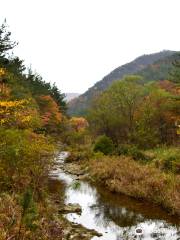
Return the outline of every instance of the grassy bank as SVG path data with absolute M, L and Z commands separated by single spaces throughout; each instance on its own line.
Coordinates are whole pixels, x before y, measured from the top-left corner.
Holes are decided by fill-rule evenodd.
M 138 162 L 134 161 L 131 157 L 123 156 L 116 157 L 110 156 L 104 156 L 96 159 L 90 160 L 88 163 L 90 173 L 96 181 L 107 187 L 107 189 L 113 192 L 126 194 L 126 195 L 140 199 L 143 199 L 157 204 L 162 206 L 172 214 L 180 215 L 180 176 L 168 173 L 163 172 L 152 165 L 143 165 Z

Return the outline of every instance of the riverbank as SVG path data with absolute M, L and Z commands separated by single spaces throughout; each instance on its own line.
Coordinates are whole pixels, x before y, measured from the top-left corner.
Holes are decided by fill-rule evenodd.
M 72 223 L 70 229 L 74 226 L 82 225 L 87 231 L 92 231 L 88 229 L 93 229 L 102 235 L 99 237 L 92 237 L 93 240 L 103 239 L 104 240 L 116 240 L 117 238 L 126 239 L 134 239 L 136 236 L 136 229 L 140 227 L 143 231 L 143 239 L 154 239 L 154 236 L 162 236 L 166 240 L 170 239 L 175 240 L 179 237 L 179 222 L 177 217 L 168 214 L 161 208 L 157 205 L 146 201 L 145 200 L 139 201 L 131 197 L 129 197 L 124 194 L 116 194 L 111 192 L 101 184 L 102 188 L 92 175 L 88 166 L 83 164 L 83 161 L 72 161 L 71 157 L 64 162 L 61 156 L 65 157 L 64 153 L 61 152 L 57 160 L 59 167 L 55 167 L 53 172 L 54 176 L 51 186 L 54 194 L 61 198 L 61 202 L 63 207 L 58 210 L 62 213 L 65 213 L 65 218 Z M 69 231 L 65 231 L 70 227 L 63 226 L 65 233 Z M 81 239 L 83 234 L 80 232 L 79 239 Z M 74 237 L 72 231 L 69 236 Z M 60 207 L 59 202 L 55 201 Z
M 92 159 L 87 161 L 74 161 L 71 163 L 65 163 L 64 170 L 68 173 L 74 174 L 78 175 L 77 180 L 87 179 L 95 182 L 103 186 L 108 190 L 112 192 L 124 194 L 137 199 L 146 201 L 154 203 L 164 208 L 169 214 L 174 215 L 180 216 L 180 176 L 168 173 L 165 173 L 151 165 L 144 165 L 134 160 L 130 157 L 120 156 L 119 157 L 113 156 L 103 156 L 96 159 Z
M 162 172 L 154 167 L 149 165 L 143 165 L 135 161 L 128 157 L 122 157 L 104 157 L 96 159 L 91 160 L 86 163 L 86 169 L 88 166 L 88 172 L 93 179 L 97 182 L 104 186 L 112 192 L 122 193 L 128 196 L 136 198 L 142 200 L 147 200 L 148 202 L 152 202 L 161 206 L 171 214 L 180 216 L 180 176 L 171 174 L 166 174 Z

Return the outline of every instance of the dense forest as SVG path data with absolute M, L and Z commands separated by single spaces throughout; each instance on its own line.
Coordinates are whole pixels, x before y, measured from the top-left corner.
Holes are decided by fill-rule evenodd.
M 172 215 L 180 216 L 180 88 L 180 55 L 176 52 L 165 51 L 158 54 L 146 56 L 137 59 L 132 63 L 125 65 L 111 73 L 111 76 L 119 71 L 120 77 L 116 76 L 109 80 L 105 79 L 96 85 L 106 84 L 99 91 L 89 97 L 83 95 L 89 103 L 77 111 L 71 102 L 70 112 L 78 115 L 69 117 L 65 97 L 55 84 L 44 81 L 41 76 L 26 67 L 23 60 L 12 54 L 12 50 L 16 47 L 17 43 L 11 40 L 11 34 L 5 21 L 0 28 L 0 240 L 43 239 L 73 239 L 64 237 L 65 227 L 63 217 L 58 211 L 59 197 L 55 202 L 48 188 L 48 175 L 55 165 L 57 152 L 64 150 L 70 152 L 66 162 L 73 164 L 88 176 L 86 180 L 103 186 L 104 192 L 108 191 L 124 194 L 137 199 L 154 203 L 162 207 Z M 84 101 L 81 95 L 78 101 Z M 84 108 L 87 112 L 84 118 Z M 77 189 L 79 183 L 75 182 Z

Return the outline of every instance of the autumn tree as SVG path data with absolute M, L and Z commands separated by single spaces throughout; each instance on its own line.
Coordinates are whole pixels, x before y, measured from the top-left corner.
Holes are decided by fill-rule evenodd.
M 95 101 L 89 113 L 89 119 L 91 131 L 95 134 L 95 136 L 104 134 L 112 139 L 115 144 L 120 144 L 125 143 L 138 145 L 142 148 L 147 148 L 154 147 L 158 144 L 172 144 L 177 141 L 177 137 L 175 123 L 177 123 L 179 118 L 179 102 L 175 100 L 174 85 L 168 82 L 159 84 L 154 83 L 143 85 L 140 78 L 137 76 L 128 76 L 124 79 L 116 82 L 106 91 L 99 97 Z
M 35 102 L 31 99 L 23 99 L 21 100 L 16 100 L 12 101 L 0 100 L 0 125 L 6 127 L 4 128 L 14 127 L 23 129 L 24 127 L 25 129 L 29 128 L 36 129 L 34 128 L 40 127 L 40 120 L 39 116 Z
M 30 69 L 28 69 L 28 73 L 26 77 L 26 79 L 23 83 L 23 85 L 27 86 L 30 90 L 33 96 L 46 95 L 50 95 L 59 107 L 59 110 L 65 114 L 67 107 L 66 108 L 65 96 L 57 87 L 55 84 L 55 82 L 52 86 L 49 82 L 45 82 L 39 74 L 35 73 Z
M 144 97 L 145 91 L 144 87 L 138 83 L 142 80 L 140 76 L 127 76 L 122 80 L 116 82 L 95 101 L 90 110 L 89 115 L 89 119 L 92 130 L 96 132 L 99 135 L 105 134 L 113 139 L 116 143 L 120 141 L 130 141 L 133 136 L 135 128 L 135 114 Z
M 65 94 L 61 93 L 61 92 L 57 87 L 55 83 L 51 86 L 50 93 L 51 97 L 55 100 L 59 107 L 60 111 L 62 111 L 65 115 L 67 108 L 65 100 Z
M 73 129 L 77 132 L 85 130 L 88 126 L 88 123 L 86 119 L 82 117 L 72 117 L 70 120 L 70 124 Z
M 177 116 L 174 110 L 174 102 L 171 96 L 170 92 L 164 90 L 160 88 L 156 85 L 152 85 L 148 90 L 148 95 L 144 99 L 137 112 L 136 113 L 136 130 L 135 141 L 140 147 L 145 148 L 155 147 L 158 144 L 165 144 L 167 143 L 172 144 L 176 140 L 176 136 L 175 125 L 174 123 Z
M 42 121 L 43 126 L 47 129 L 47 131 L 51 132 L 55 132 L 57 130 L 58 126 L 61 122 L 62 118 L 62 115 L 57 104 L 50 95 L 44 95 L 37 98 L 37 102 L 39 106 L 41 119 Z
M 180 53 L 177 54 L 177 59 L 172 62 L 173 68 L 171 72 L 170 73 L 170 77 L 171 81 L 172 81 L 177 84 L 177 83 L 180 84 Z

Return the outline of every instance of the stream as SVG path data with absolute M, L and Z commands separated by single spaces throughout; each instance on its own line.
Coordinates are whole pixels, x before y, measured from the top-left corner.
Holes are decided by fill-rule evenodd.
M 72 213 L 66 214 L 66 218 L 73 223 L 81 224 L 88 229 L 93 229 L 102 234 L 102 237 L 93 237 L 92 240 L 126 240 L 137 239 L 150 240 L 154 239 L 159 240 L 180 240 L 180 226 L 177 218 L 169 215 L 159 207 L 145 202 L 141 202 L 120 194 L 114 194 L 103 188 L 82 180 L 79 181 L 78 187 L 72 187 L 77 177 L 66 173 L 60 167 L 51 173 L 52 184 L 56 184 L 57 181 L 63 185 L 64 191 L 64 203 L 67 204 L 71 203 L 80 205 L 82 209 L 82 214 Z M 61 152 L 56 159 L 59 166 L 63 163 L 68 154 L 67 152 Z M 141 231 L 140 235 L 138 232 L 139 228 Z

